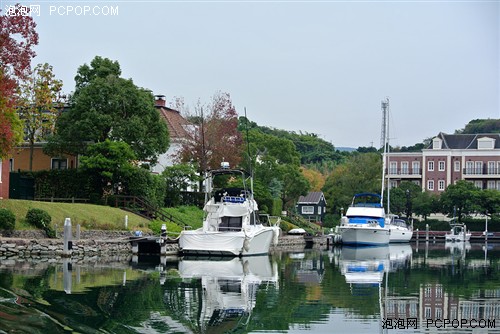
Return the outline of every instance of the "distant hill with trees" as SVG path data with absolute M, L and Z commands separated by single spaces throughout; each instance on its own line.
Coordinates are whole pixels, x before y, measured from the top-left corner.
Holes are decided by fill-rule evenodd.
M 455 131 L 455 134 L 469 134 L 492 133 L 500 133 L 500 119 L 476 119 L 471 121 L 462 129 Z

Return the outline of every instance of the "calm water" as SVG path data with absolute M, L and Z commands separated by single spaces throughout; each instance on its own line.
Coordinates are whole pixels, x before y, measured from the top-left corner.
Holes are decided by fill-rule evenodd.
M 500 333 L 500 244 L 474 244 L 458 245 L 422 243 L 373 248 L 337 248 L 275 252 L 271 256 L 227 259 L 179 258 L 88 258 L 77 260 L 0 258 L 0 333 L 280 333 Z

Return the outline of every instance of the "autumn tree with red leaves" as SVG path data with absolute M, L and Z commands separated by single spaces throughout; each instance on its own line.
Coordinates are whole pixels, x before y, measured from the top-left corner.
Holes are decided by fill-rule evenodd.
M 207 106 L 200 103 L 196 106 L 194 115 L 188 115 L 188 119 L 194 124 L 190 131 L 191 139 L 184 143 L 178 153 L 178 159 L 182 162 L 191 163 L 195 164 L 201 176 L 205 170 L 219 168 L 222 161 L 228 162 L 230 166 L 235 167 L 240 163 L 242 155 L 243 143 L 241 134 L 238 130 L 238 115 L 230 97 L 228 93 L 217 92 Z
M 33 47 L 38 44 L 38 35 L 35 30 L 36 24 L 31 16 L 27 15 L 29 12 L 29 8 L 18 4 L 17 5 L 8 7 L 8 11 L 4 15 L 0 15 L 0 159 L 6 158 L 11 150 L 21 142 L 23 138 L 23 130 L 22 123 L 16 113 L 17 99 L 17 94 L 20 80 L 24 79 L 29 75 L 31 61 L 35 54 Z

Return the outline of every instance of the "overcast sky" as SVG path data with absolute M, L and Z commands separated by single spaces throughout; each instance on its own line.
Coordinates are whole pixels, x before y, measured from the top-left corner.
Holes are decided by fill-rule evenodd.
M 409 146 L 442 132 L 451 133 L 477 118 L 500 118 L 500 1 L 206 1 L 20 1 L 27 5 L 39 5 L 40 15 L 35 18 L 40 39 L 34 64 L 47 62 L 53 66 L 57 77 L 63 80 L 65 93 L 74 91 L 74 77 L 79 66 L 89 62 L 97 55 L 119 61 L 123 77 L 132 78 L 136 85 L 166 96 L 168 101 L 181 96 L 192 109 L 199 98 L 205 104 L 216 91 L 228 92 L 241 116 L 247 108 L 247 116 L 260 125 L 317 134 L 337 147 L 380 146 L 382 114 L 380 104 L 387 96 L 390 100 L 390 141 L 392 146 Z M 11 1 L 1 0 L 3 13 Z

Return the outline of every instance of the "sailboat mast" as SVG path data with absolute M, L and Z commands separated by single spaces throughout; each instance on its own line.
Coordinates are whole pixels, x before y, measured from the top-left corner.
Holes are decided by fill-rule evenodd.
M 389 133 L 388 135 L 389 128 L 388 123 L 389 101 L 388 97 L 381 102 L 382 111 L 383 113 L 382 132 L 382 136 L 381 140 L 383 144 L 383 166 L 382 170 L 381 193 L 381 205 L 383 205 L 383 201 L 385 185 L 385 176 L 387 165 L 387 161 L 386 161 L 388 154 L 388 139 Z M 388 194 L 388 202 L 389 200 L 389 192 Z M 388 210 L 389 212 L 389 207 Z

